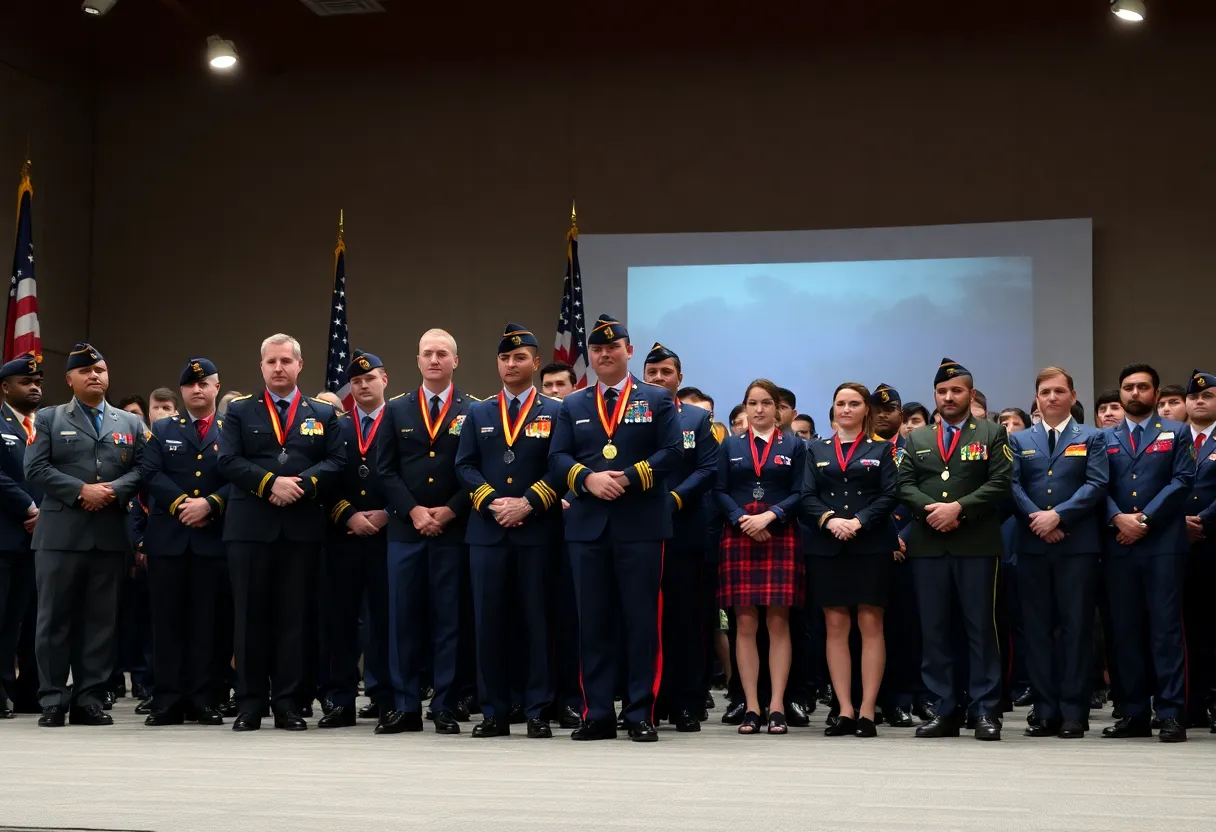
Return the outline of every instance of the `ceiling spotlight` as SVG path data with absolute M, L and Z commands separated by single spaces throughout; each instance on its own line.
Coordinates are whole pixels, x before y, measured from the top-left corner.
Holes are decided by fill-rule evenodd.
M 211 68 L 218 70 L 229 70 L 237 64 L 237 55 L 234 44 L 230 40 L 226 40 L 217 35 L 211 35 L 206 42 L 206 58 Z
M 118 0 L 85 0 L 82 3 L 82 10 L 87 14 L 93 16 L 102 16 L 108 13 L 116 4 Z
M 1144 20 L 1146 13 L 1145 3 L 1141 0 L 1111 0 L 1111 11 L 1120 19 L 1131 22 L 1139 22 Z

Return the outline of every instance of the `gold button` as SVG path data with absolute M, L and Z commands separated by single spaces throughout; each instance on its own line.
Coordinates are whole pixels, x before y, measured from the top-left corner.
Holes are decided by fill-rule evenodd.
M 96 480 L 100 481 L 101 479 L 100 475 L 97 475 L 96 478 Z
M 365 490 L 361 490 L 360 495 L 362 496 L 366 496 L 366 492 Z
M 510 477 L 509 476 L 506 480 L 507 484 L 511 484 L 513 481 L 514 480 Z
M 1047 489 L 1047 493 L 1050 494 L 1052 493 L 1052 489 Z
M 198 460 L 202 460 L 203 459 L 203 455 L 202 454 L 198 454 L 197 457 Z
M 942 492 L 942 496 L 943 498 L 948 497 L 948 492 Z
M 432 483 L 434 482 L 434 478 L 432 477 L 428 477 L 428 483 Z
M 193 496 L 197 496 L 196 497 L 200 495 L 200 491 L 197 489 L 196 488 L 193 492 Z
M 1132 496 L 1139 496 L 1136 494 L 1138 493 L 1133 491 L 1132 494 Z
M 201 477 L 201 471 L 196 471 L 196 477 Z
M 435 457 L 435 453 L 434 451 L 430 451 L 429 453 L 429 457 Z
M 848 505 L 844 505 L 844 509 L 848 510 L 847 509 L 849 508 Z
M 1132 475 L 1132 479 L 1136 479 L 1138 475 L 1134 474 Z
M 1053 506 L 1049 505 L 1047 507 L 1048 510 L 1051 510 Z
M 1047 472 L 1048 476 L 1052 476 L 1052 473 L 1054 473 L 1050 470 Z

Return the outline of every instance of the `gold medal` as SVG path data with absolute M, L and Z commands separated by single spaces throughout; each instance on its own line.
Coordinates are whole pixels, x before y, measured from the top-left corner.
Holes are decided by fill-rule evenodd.
M 945 481 L 950 478 L 950 473 L 948 468 L 941 473 L 941 479 Z
M 602 450 L 603 456 L 607 459 L 611 460 L 616 458 L 618 454 L 617 448 L 610 442 L 604 446 Z
M 629 395 L 632 385 L 632 377 L 627 377 L 623 390 L 619 395 L 614 411 L 610 417 L 607 412 L 600 383 L 596 383 L 596 398 L 597 412 L 602 426 L 607 437 L 607 443 L 604 447 L 602 453 L 605 458 L 611 460 L 616 458 L 618 450 L 612 443 L 615 431 L 621 422 L 628 406 Z

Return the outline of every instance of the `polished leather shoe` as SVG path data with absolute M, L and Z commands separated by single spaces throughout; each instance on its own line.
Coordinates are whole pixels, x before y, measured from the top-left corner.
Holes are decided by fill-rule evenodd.
M 16 715 L 12 708 L 8 705 L 7 701 L 0 702 L 0 719 L 14 719 Z
M 1150 723 L 1150 728 L 1155 730 L 1160 728 L 1162 722 L 1160 718 L 1154 713 L 1154 714 Z
M 193 721 L 200 725 L 209 726 L 219 726 L 224 724 L 224 719 L 219 710 L 210 706 L 193 709 L 187 711 L 185 717 L 186 721 Z
M 215 709 L 224 717 L 231 718 L 236 717 L 239 713 L 239 708 L 236 702 L 235 697 L 231 697 Z
M 978 714 L 968 713 L 964 725 L 967 730 L 973 730 L 976 728 L 978 721 Z
M 50 706 L 42 710 L 41 715 L 38 720 L 38 727 L 64 727 L 66 720 L 66 709 L 62 706 Z
M 1026 707 L 1034 703 L 1034 696 L 1031 690 L 1028 689 L 1012 699 L 1012 705 L 1016 707 Z
M 299 710 L 297 714 L 303 718 L 311 718 L 314 716 L 314 712 L 312 703 L 304 704 Z
M 628 735 L 631 740 L 635 742 L 657 742 L 659 738 L 657 731 L 653 725 L 647 720 L 640 720 L 631 724 L 628 729 Z
M 113 718 L 99 705 L 89 705 L 82 707 L 72 708 L 69 713 L 69 722 L 74 725 L 104 726 L 113 724 Z
M 829 737 L 842 736 L 853 736 L 857 730 L 857 722 L 855 718 L 838 716 L 824 730 L 824 735 Z
M 872 738 L 877 737 L 876 725 L 874 721 L 864 717 L 860 717 L 856 723 L 855 736 L 862 738 Z
M 355 727 L 357 718 L 353 707 L 341 706 L 333 706 L 327 714 L 320 719 L 317 725 L 318 728 L 327 728 Z
M 105 710 L 111 710 L 116 701 L 116 694 L 112 691 L 108 691 L 103 694 L 101 707 Z
M 623 731 L 627 730 L 627 726 L 626 721 L 623 715 L 619 715 L 616 720 L 616 727 L 617 731 Z
M 146 699 L 139 702 L 139 704 L 134 708 L 134 713 L 138 715 L 149 715 L 153 713 L 152 702 L 150 699 Z
M 1088 726 L 1082 723 L 1074 721 L 1064 721 L 1062 724 L 1058 733 L 1058 737 L 1062 739 L 1079 739 L 1084 737 Z
M 818 699 L 819 704 L 830 707 L 832 703 L 833 695 L 832 685 L 829 682 L 820 692 Z
M 378 703 L 371 702 L 358 709 L 357 715 L 358 719 L 378 719 L 380 715 L 380 709 Z
M 689 709 L 683 709 L 671 715 L 671 721 L 678 732 L 686 733 L 697 732 L 701 731 L 700 720 Z
M 738 725 L 742 723 L 746 710 L 746 702 L 742 701 L 738 702 L 728 701 L 728 706 L 721 719 L 723 724 L 734 725 Z
M 175 708 L 165 708 L 150 712 L 143 723 L 147 726 L 154 727 L 178 725 L 184 724 L 185 720 L 183 712 Z
M 562 707 L 559 720 L 559 727 L 563 729 L 576 729 L 582 725 L 582 716 L 573 706 L 567 705 Z
M 471 721 L 471 714 L 468 708 L 462 700 L 458 700 L 453 706 L 450 711 L 447 712 L 452 719 L 457 722 L 466 722 Z
M 374 734 L 394 734 L 408 732 L 421 732 L 424 726 L 421 714 L 417 712 L 404 712 L 392 710 L 386 710 L 381 712 L 374 730 Z
M 541 719 L 531 718 L 527 720 L 527 737 L 533 739 L 545 739 L 553 737 L 552 731 L 548 721 Z
M 937 715 L 936 705 L 922 702 L 915 706 L 913 712 L 916 717 L 927 723 L 932 721 Z
M 614 739 L 618 736 L 614 721 L 601 721 L 589 720 L 572 732 L 571 739 L 577 741 L 589 741 Z
M 1118 721 L 1124 718 L 1123 710 L 1121 704 L 1116 703 L 1112 710 L 1112 718 L 1117 721 Z
M 900 728 L 909 728 L 914 727 L 915 721 L 910 713 L 901 707 L 897 706 L 890 709 L 884 709 L 883 714 L 884 720 L 888 726 Z
M 705 710 L 711 710 L 716 707 L 716 703 L 715 699 L 711 693 L 707 693 L 705 699 L 704 706 L 703 706 Z
M 307 730 L 307 723 L 301 712 L 291 711 L 285 711 L 280 713 L 275 713 L 274 718 L 274 728 L 287 731 L 303 731 Z
M 472 715 L 482 714 L 483 710 L 479 703 L 476 695 L 471 694 L 460 698 L 459 702 L 465 711 Z
M 1186 728 L 1177 718 L 1162 718 L 1158 735 L 1158 739 L 1162 742 L 1172 743 L 1183 742 L 1187 740 Z
M 437 734 L 450 735 L 455 735 L 461 732 L 459 723 L 452 712 L 444 710 L 435 712 L 433 716 L 434 729 Z
M 474 738 L 481 738 L 504 737 L 510 736 L 511 732 L 509 720 L 492 717 L 484 717 L 481 723 L 475 726 L 471 733 Z
M 988 715 L 982 715 L 976 718 L 976 724 L 974 730 L 974 739 L 982 741 L 999 741 L 1001 738 L 1001 721 Z
M 1152 736 L 1152 730 L 1148 720 L 1143 718 L 1138 719 L 1124 717 L 1114 724 L 1103 729 L 1102 736 L 1106 738 L 1140 738 Z
M 808 708 L 804 703 L 792 700 L 786 703 L 785 717 L 788 727 L 808 727 L 810 724 L 810 717 Z
M 1108 691 L 1104 688 L 1098 688 L 1091 692 L 1090 707 L 1091 710 L 1100 710 L 1104 707 L 1108 697 Z
M 511 707 L 509 715 L 509 720 L 510 724 L 523 724 L 527 722 L 527 717 L 524 709 L 522 705 L 514 704 Z
M 247 712 L 240 712 L 237 716 L 231 730 L 237 732 L 246 732 L 259 730 L 261 726 L 261 716 Z
M 916 738 L 933 738 L 956 737 L 960 736 L 961 720 L 958 716 L 946 716 L 936 715 L 928 722 L 918 727 L 915 732 Z
M 1061 728 L 1061 722 L 1054 720 L 1037 720 L 1033 725 L 1029 725 L 1024 731 L 1024 736 L 1035 738 L 1054 737 L 1059 735 Z
M 321 701 L 321 708 L 323 716 L 326 716 L 334 710 L 335 706 L 330 699 L 327 698 Z

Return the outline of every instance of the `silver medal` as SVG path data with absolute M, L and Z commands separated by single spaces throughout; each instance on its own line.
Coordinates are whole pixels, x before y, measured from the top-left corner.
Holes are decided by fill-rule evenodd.
M 358 467 L 357 471 L 359 478 L 366 478 L 369 472 L 369 468 L 364 463 Z
M 759 484 L 753 489 L 752 494 L 753 498 L 758 501 L 763 499 L 765 492 L 763 488 Z
M 515 453 L 510 448 L 504 452 L 503 458 L 504 462 L 508 464 L 512 463 L 516 457 Z
M 288 462 L 289 458 L 288 454 L 284 448 L 278 456 L 278 460 L 279 464 L 285 464 Z

